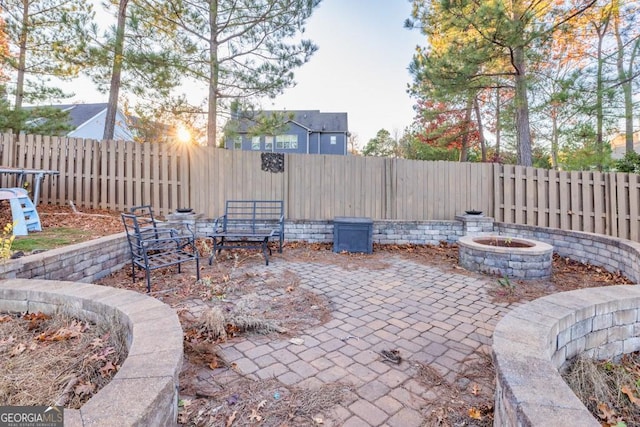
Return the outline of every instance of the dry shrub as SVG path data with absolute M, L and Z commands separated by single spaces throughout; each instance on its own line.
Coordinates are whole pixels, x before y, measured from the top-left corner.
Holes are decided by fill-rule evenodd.
M 220 339 L 224 340 L 227 336 L 226 327 L 227 322 L 221 308 L 217 306 L 208 308 L 204 311 L 199 320 L 199 322 L 204 332 L 210 336 L 213 340 Z
M 629 426 L 635 426 L 640 425 L 640 353 L 635 353 L 622 356 L 618 364 L 610 360 L 604 361 L 598 361 L 581 354 L 572 361 L 562 375 L 565 381 L 592 414 L 606 425 L 614 425 L 620 422 L 625 422 Z
M 200 399 L 192 401 L 184 401 L 177 421 L 194 426 L 230 425 L 237 426 L 259 425 L 264 427 L 289 425 L 294 426 L 316 426 L 322 423 L 328 411 L 345 400 L 353 389 L 351 385 L 339 383 L 326 384 L 314 389 L 303 389 L 286 385 L 275 379 L 253 380 L 243 377 L 209 399 Z
M 126 357 L 126 348 L 122 325 L 110 320 L 101 321 L 97 324 L 81 321 L 64 314 L 45 315 L 41 313 L 26 313 L 22 314 L 0 314 L 0 404 L 25 406 L 40 405 L 58 405 L 77 409 L 111 380 Z
M 236 308 L 225 313 L 220 306 L 213 306 L 205 309 L 197 321 L 199 332 L 202 336 L 214 341 L 219 340 L 225 340 L 228 336 L 232 336 L 241 332 L 255 332 L 265 334 L 273 332 L 285 332 L 285 329 L 276 324 L 276 322 L 257 317 L 243 310 L 242 306 L 237 306 Z
M 423 410 L 425 426 L 442 427 L 464 426 L 475 427 L 489 427 L 493 425 L 493 397 L 495 371 L 492 359 L 486 352 L 478 351 L 463 361 L 460 371 L 453 382 L 448 381 L 438 370 L 427 364 L 419 362 L 415 363 L 416 369 L 415 379 L 428 390 L 427 405 Z

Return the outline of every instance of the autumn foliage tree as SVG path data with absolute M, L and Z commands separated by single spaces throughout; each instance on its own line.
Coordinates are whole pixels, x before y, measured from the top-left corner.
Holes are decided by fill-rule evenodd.
M 4 19 L 0 15 L 0 99 L 3 98 L 4 93 L 4 85 L 8 79 L 8 75 L 6 69 L 6 62 L 9 57 L 9 50 L 6 32 L 6 25 Z
M 539 48 L 547 43 L 555 32 L 595 4 L 597 0 L 571 0 L 561 1 L 541 0 L 482 1 L 460 0 L 414 0 L 412 18 L 407 25 L 420 28 L 427 38 L 428 47 L 417 52 L 412 65 L 416 83 L 415 89 L 418 97 L 425 88 L 422 99 L 432 99 L 436 88 L 441 93 L 450 88 L 466 96 L 467 106 L 480 90 L 502 86 L 513 91 L 514 128 L 517 141 L 518 163 L 527 167 L 533 164 L 529 98 L 530 83 L 533 77 L 530 68 L 531 63 L 538 60 Z
M 468 150 L 478 145 L 480 139 L 477 125 L 470 120 L 466 106 L 455 108 L 448 104 L 426 100 L 419 100 L 416 107 L 417 114 L 414 125 L 416 130 L 415 135 L 417 142 L 441 149 L 456 150 L 459 154 L 459 159 L 466 159 Z

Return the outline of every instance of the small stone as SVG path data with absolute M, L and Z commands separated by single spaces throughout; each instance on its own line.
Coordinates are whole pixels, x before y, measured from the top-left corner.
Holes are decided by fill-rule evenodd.
M 304 343 L 304 339 L 300 338 L 292 338 L 288 341 L 291 343 L 295 345 L 303 345 Z

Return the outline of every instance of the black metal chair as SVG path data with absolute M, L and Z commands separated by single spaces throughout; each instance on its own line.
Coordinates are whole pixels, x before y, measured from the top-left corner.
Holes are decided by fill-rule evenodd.
M 148 293 L 151 289 L 150 271 L 176 265 L 181 273 L 181 263 L 196 260 L 196 278 L 200 280 L 199 257 L 195 242 L 195 236 L 193 232 L 189 235 L 181 234 L 175 229 L 163 227 L 154 219 L 152 209 L 148 205 L 131 208 L 131 214 L 123 213 L 121 215 L 127 236 L 130 250 L 132 267 L 132 278 L 135 283 L 135 267 L 145 270 Z

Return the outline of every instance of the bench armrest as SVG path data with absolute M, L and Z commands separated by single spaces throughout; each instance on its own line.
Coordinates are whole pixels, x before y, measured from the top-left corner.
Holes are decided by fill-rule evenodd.
M 225 225 L 227 215 L 226 214 L 215 218 L 213 225 L 213 232 L 215 233 L 225 229 L 224 225 Z

